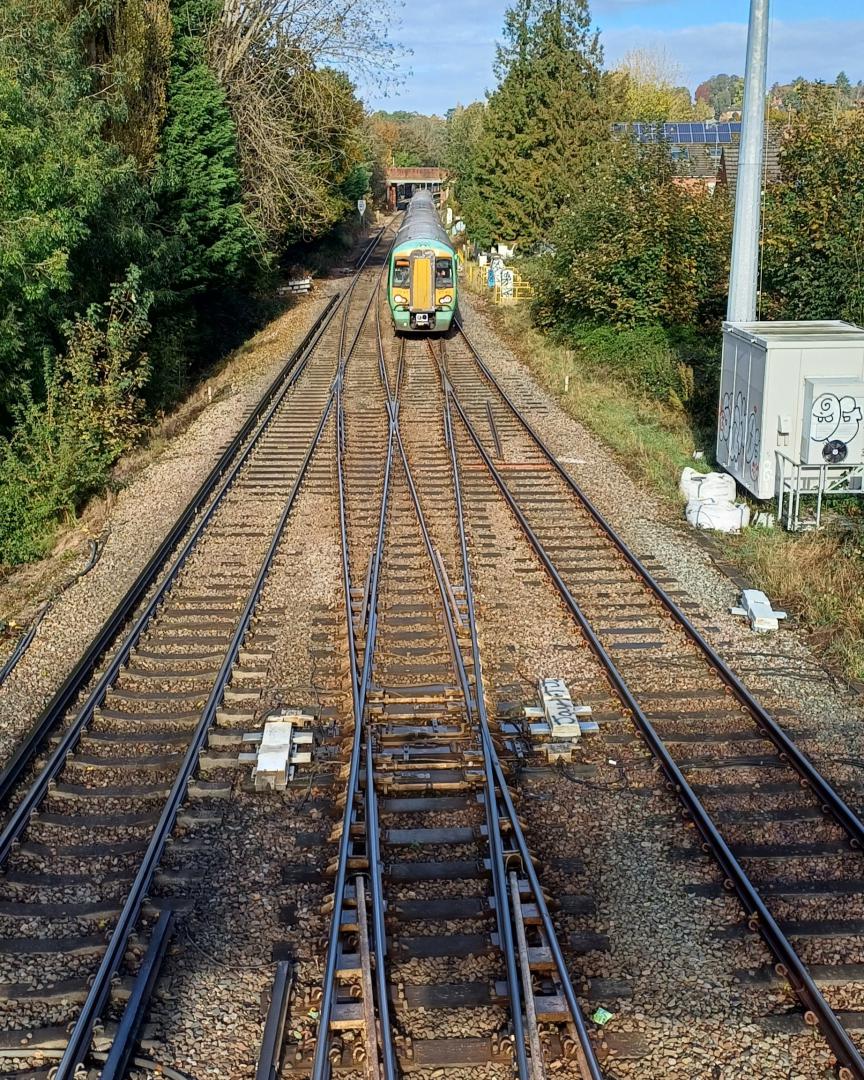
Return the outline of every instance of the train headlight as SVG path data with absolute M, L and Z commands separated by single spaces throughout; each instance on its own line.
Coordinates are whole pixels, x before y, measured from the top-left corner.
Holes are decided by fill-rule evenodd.
M 445 295 L 440 298 L 440 303 L 444 304 L 448 304 L 452 303 L 452 299 L 453 299 L 451 295 Z
M 394 295 L 393 299 L 395 304 L 399 305 L 403 305 L 408 302 L 406 297 L 398 295 Z

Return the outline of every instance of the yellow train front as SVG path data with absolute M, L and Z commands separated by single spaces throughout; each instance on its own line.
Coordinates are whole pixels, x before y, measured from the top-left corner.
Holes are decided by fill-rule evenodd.
M 422 189 L 412 196 L 403 224 L 396 237 L 390 260 L 388 280 L 388 298 L 395 330 L 407 332 L 442 332 L 449 329 L 456 310 L 457 298 L 457 257 L 441 221 L 432 194 Z

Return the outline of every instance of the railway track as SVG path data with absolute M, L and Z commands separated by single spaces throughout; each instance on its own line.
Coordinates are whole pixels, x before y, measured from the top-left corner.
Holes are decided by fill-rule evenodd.
M 407 1072 L 445 1069 L 472 1075 L 544 1077 L 549 1062 L 570 1063 L 585 1078 L 601 1075 L 488 723 L 457 474 L 443 416 L 430 415 L 426 386 L 405 371 L 404 349 L 389 357 L 371 318 L 366 347 L 358 347 L 338 383 L 338 475 L 343 541 L 343 567 L 354 716 L 361 718 L 344 746 L 345 812 L 333 839 L 337 843 L 330 929 L 315 1048 L 288 1047 L 284 1068 L 322 1078 L 335 1070 L 388 1078 Z M 283 971 L 257 1071 L 260 1077 L 278 1075 L 283 1048 L 276 1037 L 285 1008 Z M 422 437 L 430 422 L 437 427 L 433 446 Z
M 639 562 L 559 464 L 461 331 L 444 345 L 439 365 L 443 388 L 456 416 L 456 443 L 468 478 L 481 470 L 491 481 L 598 661 L 624 714 L 606 725 L 603 734 L 618 751 L 636 735 L 657 760 L 696 837 L 691 857 L 708 851 L 722 870 L 724 888 L 739 899 L 749 932 L 761 936 L 775 963 L 745 980 L 768 986 L 784 979 L 801 1005 L 806 1022 L 818 1028 L 828 1041 L 844 1080 L 864 1075 L 858 1035 L 864 1025 L 860 911 L 862 822 L 777 722 L 755 700 L 696 629 L 677 601 Z
M 184 862 L 176 847 L 164 858 L 176 825 L 181 833 L 209 815 L 232 781 L 224 769 L 242 742 L 254 686 L 268 660 L 266 639 L 254 626 L 257 608 L 297 497 L 334 410 L 338 366 L 355 345 L 373 297 L 389 239 L 382 234 L 371 243 L 340 301 L 331 303 L 170 536 L 183 539 L 166 569 L 153 563 L 126 598 L 127 615 L 149 588 L 149 595 L 113 655 L 89 652 L 42 718 L 4 775 L 10 793 L 29 765 L 35 777 L 19 792 L 0 836 L 1 1060 L 14 1068 L 36 1057 L 61 1059 L 51 1072 L 56 1080 L 74 1076 L 91 1051 L 95 1034 L 111 1049 L 101 1075 L 122 1077 L 164 951 L 174 910 L 183 906 Z M 99 639 L 103 646 L 121 622 L 120 606 Z M 84 703 L 67 712 L 68 705 L 87 687 Z M 179 527 L 201 513 L 196 525 L 184 535 Z M 102 670 L 91 686 L 85 682 L 97 664 Z
M 379 236 L 341 302 L 328 308 L 4 773 L 0 795 L 14 804 L 0 837 L 0 1071 L 39 1079 L 57 1057 L 57 1080 L 76 1077 L 80 1064 L 102 1050 L 102 1077 L 124 1076 L 185 888 L 201 822 L 218 822 L 217 804 L 233 787 L 245 730 L 258 724 L 276 637 L 259 616 L 266 586 L 303 484 L 331 486 L 338 506 L 344 612 L 326 632 L 346 662 L 348 707 L 329 710 L 341 722 L 335 739 L 323 737 L 337 792 L 324 976 L 279 962 L 256 1073 L 260 1080 L 301 1073 L 323 1080 L 334 1072 L 386 1079 L 404 1074 L 505 1077 L 603 1076 L 581 1009 L 588 980 L 573 988 L 572 912 L 548 899 L 544 886 L 560 891 L 561 875 L 537 871 L 510 789 L 513 763 L 532 759 L 527 727 L 495 715 L 493 685 L 480 660 L 483 621 L 474 592 L 478 568 L 501 560 L 501 514 L 530 553 L 525 580 L 542 606 L 554 596 L 586 654 L 575 662 L 606 708 L 599 739 L 624 758 L 648 748 L 693 830 L 690 860 L 709 853 L 721 870 L 722 889 L 739 901 L 745 921 L 721 933 L 731 944 L 757 934 L 774 961 L 748 980 L 767 989 L 785 979 L 804 1016 L 828 1041 L 842 1079 L 864 1078 L 864 922 L 860 910 L 864 825 L 702 638 L 675 592 L 638 561 L 577 487 L 461 331 L 436 344 L 382 336 L 379 288 L 386 236 Z M 313 1004 L 314 1024 L 286 1023 L 291 998 Z M 113 652 L 108 648 L 132 617 L 131 627 Z

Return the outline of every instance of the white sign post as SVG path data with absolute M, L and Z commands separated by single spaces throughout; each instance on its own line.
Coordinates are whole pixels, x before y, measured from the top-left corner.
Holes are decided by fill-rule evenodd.
M 362 219 L 364 215 L 367 207 L 367 203 L 365 199 L 362 198 L 357 201 L 357 205 L 358 211 Z

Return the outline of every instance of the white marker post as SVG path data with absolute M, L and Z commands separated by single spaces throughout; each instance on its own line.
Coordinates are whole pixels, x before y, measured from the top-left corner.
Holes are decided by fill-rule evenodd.
M 361 227 L 363 226 L 365 213 L 367 206 L 367 202 L 364 198 L 360 198 L 357 202 L 357 208 L 360 216 L 361 222 Z

